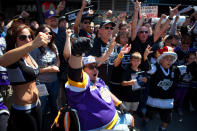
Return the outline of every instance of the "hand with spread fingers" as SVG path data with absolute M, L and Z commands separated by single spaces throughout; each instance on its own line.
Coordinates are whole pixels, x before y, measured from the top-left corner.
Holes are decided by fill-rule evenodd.
M 149 44 L 145 50 L 144 55 L 144 61 L 147 60 L 149 54 L 153 53 L 153 51 L 151 51 L 152 48 Z

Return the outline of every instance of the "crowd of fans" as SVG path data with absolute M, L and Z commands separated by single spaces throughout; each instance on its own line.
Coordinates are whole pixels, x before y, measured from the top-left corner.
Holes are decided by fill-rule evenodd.
M 106 129 L 121 130 L 135 130 L 134 119 L 134 113 L 143 119 L 142 127 L 147 130 L 147 124 L 158 112 L 162 122 L 157 131 L 166 131 L 167 125 L 172 121 L 172 111 L 176 111 L 181 118 L 185 109 L 192 111 L 197 109 L 197 45 L 197 11 L 186 17 L 185 22 L 181 25 L 177 25 L 180 15 L 179 8 L 180 4 L 173 8 L 170 8 L 168 16 L 163 13 L 157 23 L 152 23 L 144 13 L 139 20 L 139 13 L 142 3 L 136 0 L 131 21 L 127 21 L 127 14 L 123 12 L 112 18 L 113 11 L 109 10 L 104 15 L 101 24 L 94 24 L 94 13 L 91 9 L 87 15 L 83 15 L 84 10 L 88 3 L 88 0 L 83 0 L 81 7 L 74 22 L 67 22 L 66 16 L 60 16 L 60 12 L 64 10 L 66 2 L 62 0 L 57 7 L 57 10 L 49 10 L 44 12 L 45 24 L 39 24 L 39 20 L 35 19 L 28 20 L 29 14 L 25 11 L 11 19 L 5 26 L 4 22 L 6 18 L 3 13 L 0 13 L 0 111 L 0 130 L 5 131 L 45 131 L 49 130 L 51 125 L 58 127 L 59 113 L 57 111 L 67 103 L 71 108 L 76 110 L 81 130 L 89 130 L 94 131 Z

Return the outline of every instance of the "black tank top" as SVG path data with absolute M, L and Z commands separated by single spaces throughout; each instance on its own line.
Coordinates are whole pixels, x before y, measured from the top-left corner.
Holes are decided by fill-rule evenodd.
M 36 68 L 34 68 L 27 64 L 27 63 L 23 58 L 21 59 L 17 62 L 7 67 L 8 74 L 8 78 L 11 83 L 11 85 L 18 85 L 23 84 L 36 80 L 36 79 L 40 72 L 39 68 L 37 64 L 31 56 L 30 56 L 32 61 L 33 61 L 36 66 Z

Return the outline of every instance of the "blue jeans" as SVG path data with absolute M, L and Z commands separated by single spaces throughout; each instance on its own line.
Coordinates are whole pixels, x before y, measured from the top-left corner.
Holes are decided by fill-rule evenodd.
M 46 113 L 47 111 L 48 113 L 48 108 L 45 107 L 49 107 L 51 112 L 51 116 L 53 120 L 56 116 L 58 111 L 57 106 L 57 99 L 59 87 L 59 83 L 57 79 L 56 81 L 55 81 L 51 83 L 40 82 L 40 84 L 45 84 L 49 95 L 47 96 L 43 96 L 39 97 L 41 102 L 42 114 L 45 115 Z

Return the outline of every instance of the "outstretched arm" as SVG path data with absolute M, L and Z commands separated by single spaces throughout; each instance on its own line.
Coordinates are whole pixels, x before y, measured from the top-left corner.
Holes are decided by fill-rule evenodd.
M 82 54 L 87 52 L 91 47 L 92 49 L 92 46 L 90 42 L 90 39 L 89 39 L 85 37 L 80 37 L 74 41 L 73 44 L 71 52 L 71 56 L 69 57 L 69 61 L 68 61 L 69 63 L 68 78 L 69 83 L 72 85 L 73 82 L 81 82 L 85 80 L 86 79 L 82 77 L 85 77 L 84 73 L 82 71 Z M 84 85 L 82 84 L 80 85 L 84 87 Z
M 75 20 L 74 27 L 73 27 L 74 29 L 74 33 L 77 34 L 79 33 L 79 26 L 82 16 L 82 14 L 85 8 L 88 3 L 88 0 L 83 0 L 81 9 L 80 10 L 77 15 L 76 19 Z
M 173 16 L 177 14 L 178 12 L 179 5 L 180 6 L 182 5 L 180 4 L 178 5 L 174 8 L 172 10 L 170 7 L 170 14 L 167 20 L 162 28 L 158 33 L 154 33 L 154 42 L 156 42 L 160 37 L 169 27 L 170 23 L 173 18 Z
M 116 37 L 113 37 L 109 47 L 108 51 L 104 53 L 101 57 L 95 57 L 96 61 L 100 63 L 99 66 L 107 60 L 112 52 L 116 43 L 115 41 Z
M 24 55 L 28 53 L 34 49 L 44 45 L 47 45 L 49 43 L 49 39 L 47 38 L 49 38 L 47 34 L 40 32 L 37 36 L 33 41 L 26 44 L 20 47 L 16 48 L 12 50 L 10 50 L 4 54 L 4 55 L 0 57 L 0 65 L 5 67 L 10 65 L 14 63 L 24 56 Z
M 71 53 L 71 42 L 70 38 L 71 34 L 71 30 L 69 29 L 67 29 L 66 32 L 66 40 L 64 48 L 63 55 L 66 60 L 70 57 Z
M 132 19 L 131 28 L 131 40 L 134 41 L 137 35 L 137 29 L 135 28 L 137 28 L 138 14 L 141 6 L 141 2 L 138 2 L 138 0 L 136 0 L 136 3 L 134 9 L 134 14 Z

